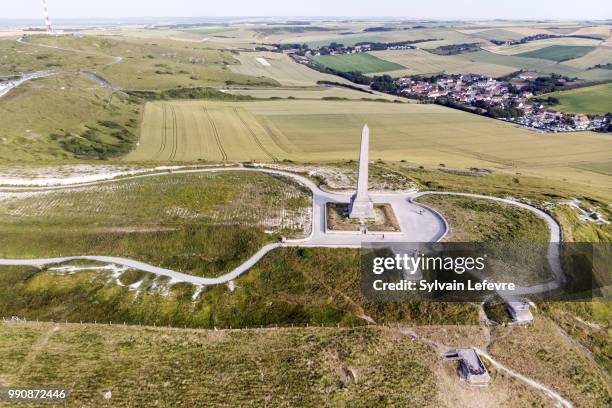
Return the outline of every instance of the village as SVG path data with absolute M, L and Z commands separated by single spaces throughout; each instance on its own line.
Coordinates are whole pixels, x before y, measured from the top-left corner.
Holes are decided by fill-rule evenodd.
M 530 81 L 538 77 L 536 73 L 524 72 L 509 80 L 501 80 L 474 74 L 458 75 L 445 74 L 430 78 L 412 77 L 402 77 L 397 80 L 398 94 L 407 97 L 441 104 L 475 113 L 483 114 L 532 128 L 549 132 L 564 132 L 589 130 L 604 131 L 608 125 L 606 116 L 591 116 L 561 112 L 550 108 L 549 105 L 556 103 L 554 98 L 538 99 L 534 93 Z

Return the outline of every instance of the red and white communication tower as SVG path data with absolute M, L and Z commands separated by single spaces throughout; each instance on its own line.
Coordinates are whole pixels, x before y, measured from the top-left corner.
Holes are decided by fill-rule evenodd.
M 54 32 L 52 26 L 48 11 L 47 0 L 43 0 L 43 4 L 45 21 L 46 31 L 51 34 Z

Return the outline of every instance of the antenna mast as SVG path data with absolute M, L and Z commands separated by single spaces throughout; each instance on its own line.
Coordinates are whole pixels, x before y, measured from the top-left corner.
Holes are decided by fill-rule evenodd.
M 47 33 L 52 34 L 53 32 L 53 30 L 51 22 L 48 11 L 47 2 L 47 0 L 43 0 L 43 4 L 45 20 L 46 31 Z

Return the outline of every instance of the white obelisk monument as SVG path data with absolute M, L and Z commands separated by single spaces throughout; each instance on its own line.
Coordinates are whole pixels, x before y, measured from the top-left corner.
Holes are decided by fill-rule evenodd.
M 352 196 L 350 207 L 349 218 L 362 220 L 367 219 L 374 219 L 375 216 L 373 203 L 368 193 L 368 170 L 369 162 L 368 158 L 369 154 L 369 128 L 366 124 L 363 128 L 362 132 L 358 176 L 358 185 L 356 194 Z

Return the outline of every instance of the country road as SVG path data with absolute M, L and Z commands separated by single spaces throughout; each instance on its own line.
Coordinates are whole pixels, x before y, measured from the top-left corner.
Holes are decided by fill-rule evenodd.
M 311 180 L 303 176 L 289 172 L 259 168 L 233 167 L 177 170 L 171 172 L 155 172 L 114 179 L 69 185 L 45 187 L 1 187 L 0 191 L 39 191 L 62 190 L 86 186 L 90 186 L 125 180 L 149 177 L 170 176 L 176 174 L 229 172 L 234 171 L 250 171 L 290 178 L 309 188 L 313 196 L 312 213 L 312 226 L 310 235 L 302 239 L 292 239 L 277 243 L 272 243 L 263 247 L 246 261 L 232 271 L 215 278 L 204 278 L 158 267 L 135 260 L 125 258 L 93 255 L 38 259 L 0 259 L 0 265 L 7 266 L 29 265 L 39 267 L 76 260 L 91 260 L 120 265 L 171 278 L 175 282 L 185 282 L 203 286 L 221 284 L 234 280 L 246 272 L 271 251 L 281 247 L 317 247 L 340 248 L 360 248 L 364 243 L 383 242 L 437 242 L 444 238 L 448 230 L 448 223 L 439 213 L 421 204 L 412 203 L 413 199 L 428 194 L 448 194 L 500 201 L 527 209 L 545 220 L 551 231 L 550 242 L 560 242 L 560 230 L 556 221 L 549 215 L 536 208 L 517 201 L 473 194 L 432 192 L 386 193 L 375 193 L 371 195 L 374 202 L 391 204 L 401 227 L 401 233 L 387 234 L 386 240 L 384 235 L 375 233 L 362 234 L 330 233 L 326 230 L 325 210 L 328 202 L 337 203 L 349 203 L 351 194 L 327 192 L 322 190 Z M 551 265 L 555 271 L 554 263 L 558 263 L 558 257 L 551 259 Z
M 0 99 L 7 94 L 13 89 L 17 87 L 30 80 L 41 78 L 43 78 L 54 75 L 56 73 L 49 71 L 38 71 L 40 72 L 25 73 L 20 79 L 11 81 L 4 82 L 0 83 Z

